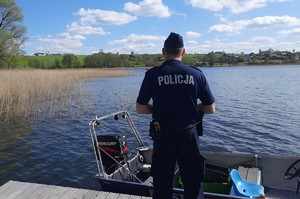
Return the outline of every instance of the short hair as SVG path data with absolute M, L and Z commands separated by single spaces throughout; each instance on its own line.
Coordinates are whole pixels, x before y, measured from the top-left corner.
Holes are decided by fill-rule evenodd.
M 167 53 L 175 56 L 180 56 L 182 52 L 183 48 L 165 48 L 167 47 L 164 48 Z

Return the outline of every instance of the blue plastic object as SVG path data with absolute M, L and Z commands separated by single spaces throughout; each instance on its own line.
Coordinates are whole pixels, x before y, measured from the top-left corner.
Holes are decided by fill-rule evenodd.
M 264 196 L 264 187 L 261 185 L 245 181 L 240 175 L 238 171 L 236 169 L 232 169 L 230 173 L 230 176 L 233 182 L 233 193 L 230 193 L 238 196 L 242 196 L 251 197 L 249 198 Z

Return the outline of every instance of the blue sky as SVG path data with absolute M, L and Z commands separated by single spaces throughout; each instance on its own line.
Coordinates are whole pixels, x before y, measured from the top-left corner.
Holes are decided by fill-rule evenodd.
M 24 18 L 24 24 L 27 28 L 28 41 L 24 47 L 26 54 L 31 55 L 37 52 L 62 53 L 73 53 L 79 55 L 86 55 L 96 53 L 100 51 L 107 52 L 128 54 L 132 52 L 140 54 L 147 53 L 160 53 L 164 41 L 170 32 L 177 32 L 183 36 L 187 53 L 204 53 L 222 51 L 236 53 L 250 53 L 271 48 L 277 50 L 300 51 L 300 0 L 168 0 L 38 0 L 16 0 L 17 5 L 21 8 Z

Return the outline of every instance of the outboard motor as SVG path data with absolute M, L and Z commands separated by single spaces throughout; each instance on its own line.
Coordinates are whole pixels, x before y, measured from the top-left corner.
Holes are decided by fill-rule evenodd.
M 110 134 L 105 134 L 99 135 L 97 136 L 97 140 L 99 144 L 99 147 L 102 149 L 100 152 L 103 165 L 107 174 L 111 174 L 116 168 L 116 167 L 120 165 L 116 162 L 119 162 L 120 164 L 124 164 L 128 158 L 128 148 L 125 136 L 123 136 L 119 134 L 112 133 Z M 103 149 L 105 152 L 102 151 Z M 98 156 L 97 159 L 99 159 Z

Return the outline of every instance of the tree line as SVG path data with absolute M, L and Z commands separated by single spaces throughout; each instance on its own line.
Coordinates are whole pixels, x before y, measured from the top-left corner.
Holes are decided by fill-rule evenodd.
M 97 53 L 90 55 L 85 55 L 65 54 L 61 56 L 54 55 L 42 56 L 29 56 L 31 57 L 24 56 L 23 58 L 22 65 L 32 68 L 50 69 L 69 68 L 105 68 L 128 67 L 148 67 L 160 64 L 163 59 L 162 55 L 151 55 L 145 54 L 141 55 L 127 54 L 120 54 L 106 53 L 100 52 L 102 53 Z
M 23 16 L 20 9 L 16 4 L 14 0 L 0 0 L 0 68 L 13 68 L 18 66 L 36 68 L 102 68 L 125 67 L 150 67 L 159 65 L 164 60 L 162 54 L 136 54 L 132 51 L 130 54 L 108 53 L 104 53 L 103 51 L 90 55 L 83 56 L 71 54 L 65 54 L 60 56 L 48 55 L 43 58 L 32 56 L 30 57 L 22 55 L 26 54 L 20 49 L 27 39 L 26 34 L 26 27 L 22 24 L 23 20 Z M 241 53 L 237 54 L 221 52 L 210 52 L 206 54 L 189 54 L 183 57 L 183 61 L 189 65 L 200 66 L 231 66 L 235 65 L 276 64 L 300 64 L 300 53 L 294 52 L 273 52 L 273 50 L 268 50 L 257 54 L 251 53 L 248 55 Z
M 80 55 L 70 54 L 58 55 L 36 56 L 19 56 L 19 63 L 24 67 L 47 69 L 86 68 L 105 68 L 128 67 L 151 67 L 160 65 L 165 60 L 162 54 L 134 54 L 133 52 L 130 54 L 117 54 L 100 52 L 90 55 Z M 273 58 L 269 56 L 263 56 L 259 54 L 245 55 L 243 53 L 237 54 L 231 54 L 211 52 L 207 54 L 186 54 L 183 58 L 183 62 L 187 64 L 200 67 L 203 66 L 224 66 L 247 65 L 258 65 L 281 64 L 300 64 L 300 60 L 295 58 L 295 54 L 289 54 L 289 56 L 285 56 Z

